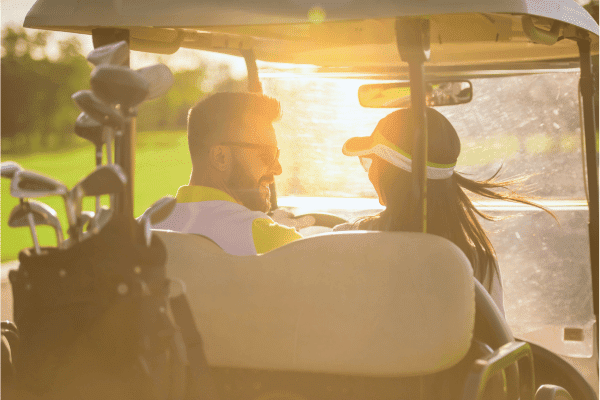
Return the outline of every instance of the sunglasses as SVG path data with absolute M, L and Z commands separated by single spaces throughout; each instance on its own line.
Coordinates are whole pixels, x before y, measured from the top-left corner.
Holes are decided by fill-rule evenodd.
M 270 145 L 252 143 L 242 142 L 222 142 L 221 145 L 238 147 L 245 148 L 255 149 L 262 150 L 259 152 L 259 156 L 264 163 L 269 166 L 273 165 L 279 158 L 280 153 L 280 149 L 278 147 Z
M 365 171 L 368 172 L 372 163 L 372 158 L 365 157 L 361 156 L 359 156 L 359 160 Z

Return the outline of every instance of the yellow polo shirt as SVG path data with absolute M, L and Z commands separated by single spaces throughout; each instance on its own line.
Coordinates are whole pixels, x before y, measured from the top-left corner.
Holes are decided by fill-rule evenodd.
M 303 238 L 295 229 L 278 224 L 263 212 L 253 211 L 238 203 L 228 194 L 218 189 L 202 186 L 186 186 L 179 187 L 176 198 L 177 203 L 173 211 L 168 218 L 156 225 L 152 225 L 152 229 L 162 229 L 202 235 L 212 240 L 228 253 L 235 255 L 254 255 L 264 253 L 298 239 Z

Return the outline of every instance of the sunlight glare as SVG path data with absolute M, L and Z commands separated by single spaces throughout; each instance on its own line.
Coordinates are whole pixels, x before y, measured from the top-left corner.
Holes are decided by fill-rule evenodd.
M 324 21 L 326 17 L 326 13 L 324 9 L 318 6 L 314 6 L 316 7 L 311 8 L 308 13 L 308 20 L 312 23 L 318 24 L 319 23 L 324 22 Z
M 525 143 L 526 148 L 529 153 L 536 154 L 545 153 L 549 151 L 553 144 L 552 138 L 546 134 L 542 133 L 538 133 L 526 139 L 526 145 Z

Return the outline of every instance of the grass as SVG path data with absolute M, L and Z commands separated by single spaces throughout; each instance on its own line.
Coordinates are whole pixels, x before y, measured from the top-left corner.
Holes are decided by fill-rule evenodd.
M 168 194 L 175 195 L 178 187 L 188 183 L 191 167 L 185 131 L 139 132 L 137 139 L 134 190 L 135 216 L 139 216 L 155 201 Z M 2 161 L 13 160 L 25 168 L 45 174 L 61 181 L 70 188 L 94 169 L 94 149 L 92 144 L 63 152 L 45 153 L 38 153 L 22 156 L 3 157 Z M 11 210 L 18 204 L 18 200 L 10 196 L 10 182 L 4 178 L 1 183 L 1 229 L 0 233 L 2 262 L 16 259 L 20 250 L 33 245 L 32 238 L 28 228 L 9 228 L 7 223 Z M 55 209 L 64 228 L 68 226 L 65 214 L 65 208 L 63 200 L 57 197 L 48 197 L 41 200 Z M 56 237 L 52 228 L 44 226 L 37 227 L 40 244 L 44 246 L 56 246 Z M 84 210 L 94 210 L 95 198 L 84 199 Z M 103 196 L 102 204 L 109 205 L 108 196 Z

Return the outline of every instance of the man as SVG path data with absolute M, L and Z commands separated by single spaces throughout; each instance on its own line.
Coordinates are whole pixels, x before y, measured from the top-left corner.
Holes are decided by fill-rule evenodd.
M 273 122 L 280 118 L 280 104 L 274 99 L 257 93 L 216 93 L 190 109 L 188 117 L 188 141 L 192 164 L 192 169 L 189 185 L 180 187 L 176 196 L 177 204 L 170 216 L 152 228 L 170 230 L 203 235 L 211 239 L 227 252 L 234 255 L 251 255 L 260 254 L 301 238 L 294 228 L 280 225 L 265 214 L 271 207 L 269 186 L 282 171 Z

